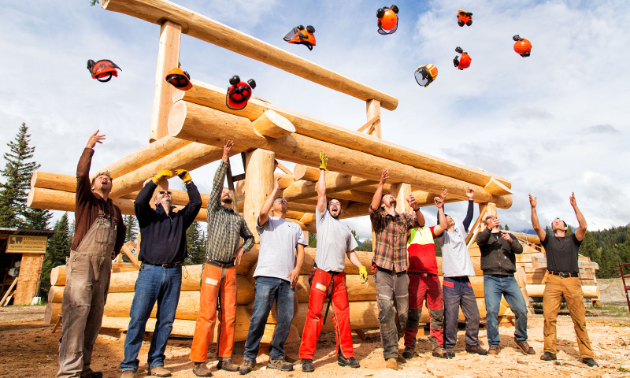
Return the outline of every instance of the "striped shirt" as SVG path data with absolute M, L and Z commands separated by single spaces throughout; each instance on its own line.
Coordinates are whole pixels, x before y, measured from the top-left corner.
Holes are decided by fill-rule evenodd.
M 389 270 L 395 273 L 403 272 L 408 269 L 407 252 L 407 247 L 408 233 L 416 224 L 416 218 L 406 214 L 399 214 L 397 213 L 395 217 L 380 211 L 373 211 L 370 206 L 370 217 L 373 229 L 376 235 L 376 244 L 373 261 L 373 264 L 383 269 Z
M 244 242 L 241 246 L 245 252 L 249 251 L 254 245 L 254 237 L 247 225 L 243 217 L 222 205 L 220 201 L 223 189 L 223 185 L 228 166 L 228 163 L 221 160 L 220 165 L 214 177 L 213 186 L 207 206 L 207 234 L 206 257 L 210 260 L 218 261 L 226 263 L 233 261 L 235 255 L 239 248 L 240 238 L 244 238 Z

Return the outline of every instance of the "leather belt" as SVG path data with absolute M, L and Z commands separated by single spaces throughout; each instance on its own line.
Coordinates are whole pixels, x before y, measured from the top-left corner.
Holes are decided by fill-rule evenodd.
M 164 268 L 171 268 L 179 266 L 181 266 L 181 262 L 170 263 L 166 264 L 153 264 L 145 262 L 143 262 L 144 265 L 148 265 L 157 266 Z
M 376 270 L 377 270 L 388 273 L 389 274 L 399 276 L 408 274 L 407 273 L 407 271 L 404 271 L 395 273 L 391 270 L 385 269 L 380 267 L 376 265 Z
M 436 274 L 421 272 L 415 272 L 409 271 L 408 273 L 412 275 L 424 277 L 434 277 L 438 276 Z
M 216 260 L 211 260 L 207 258 L 206 261 L 206 263 L 220 268 L 224 268 L 225 269 L 234 267 L 234 261 L 229 262 L 225 262 Z
M 579 277 L 579 275 L 578 273 L 562 272 L 548 271 L 550 274 L 558 276 L 565 278 L 572 277 Z

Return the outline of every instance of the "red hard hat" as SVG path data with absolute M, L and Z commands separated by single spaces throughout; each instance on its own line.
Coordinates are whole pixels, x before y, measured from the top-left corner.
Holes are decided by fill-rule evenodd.
M 231 85 L 228 89 L 226 96 L 226 105 L 231 109 L 236 110 L 240 110 L 246 107 L 248 101 L 251 97 L 253 89 L 257 86 L 253 79 L 250 79 L 246 82 L 242 82 L 239 77 L 236 75 L 229 80 Z
M 95 62 L 94 60 L 88 60 L 87 67 L 91 74 L 93 79 L 96 79 L 101 82 L 106 82 L 110 80 L 113 75 L 117 77 L 117 73 L 116 69 L 123 70 L 110 60 L 100 60 Z

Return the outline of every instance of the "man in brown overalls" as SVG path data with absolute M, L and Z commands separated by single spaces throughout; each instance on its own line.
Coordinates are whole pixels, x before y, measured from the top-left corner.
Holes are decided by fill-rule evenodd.
M 101 327 L 103 312 L 109 285 L 112 260 L 119 253 L 124 241 L 126 230 L 120 210 L 108 197 L 112 187 L 112 179 L 107 172 L 100 173 L 90 182 L 89 173 L 94 145 L 105 139 L 105 135 L 98 135 L 98 130 L 90 138 L 78 164 L 75 212 L 76 225 L 70 256 L 67 262 L 67 272 L 62 305 L 62 335 L 59 348 L 59 366 L 58 377 L 79 377 L 97 378 L 103 375 L 99 372 L 93 372 L 90 367 L 92 350 Z

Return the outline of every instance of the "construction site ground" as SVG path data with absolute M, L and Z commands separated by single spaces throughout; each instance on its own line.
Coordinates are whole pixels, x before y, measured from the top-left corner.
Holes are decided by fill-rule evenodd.
M 609 316 L 608 311 L 590 311 L 587 321 L 589 335 L 599 368 L 588 368 L 580 362 L 573 325 L 569 316 L 561 315 L 558 320 L 558 360 L 554 362 L 544 362 L 539 359 L 543 348 L 543 318 L 539 315 L 530 316 L 528 325 L 529 341 L 536 351 L 535 355 L 524 355 L 518 351 L 513 340 L 514 328 L 510 326 L 500 327 L 502 352 L 497 356 L 468 355 L 464 350 L 464 330 L 460 328 L 455 359 L 445 360 L 431 356 L 430 343 L 426 338 L 420 338 L 416 348 L 417 356 L 402 364 L 402 370 L 395 371 L 384 368 L 379 330 L 368 330 L 365 342 L 353 333 L 355 357 L 361 364 L 361 368 L 353 369 L 337 366 L 334 334 L 322 334 L 318 343 L 314 362 L 316 369 L 315 373 L 303 373 L 297 363 L 293 372 L 281 372 L 265 367 L 269 356 L 261 350 L 256 368 L 249 376 L 258 378 L 269 377 L 336 377 L 341 376 L 364 377 L 611 377 L 630 377 L 630 318 L 621 306 L 614 316 Z M 58 367 L 58 342 L 61 330 L 52 333 L 53 325 L 43 325 L 44 306 L 0 307 L 0 377 L 55 377 Z M 104 377 L 118 377 L 120 373 L 119 364 L 123 358 L 124 334 L 104 330 L 104 334 L 100 335 L 95 345 L 92 366 L 94 370 L 102 371 Z M 192 364 L 188 359 L 192 340 L 188 338 L 173 338 L 168 343 L 165 367 L 171 370 L 174 377 L 195 377 L 191 370 Z M 139 356 L 140 368 L 135 377 L 146 377 L 146 361 L 150 342 L 146 337 Z M 216 350 L 213 344 L 209 354 L 209 362 L 215 377 L 235 377 L 239 374 L 215 370 Z M 285 345 L 288 358 L 298 358 L 299 341 Z M 242 363 L 243 343 L 236 343 L 233 357 L 236 363 Z M 483 326 L 480 332 L 481 345 L 487 348 L 486 330 Z

